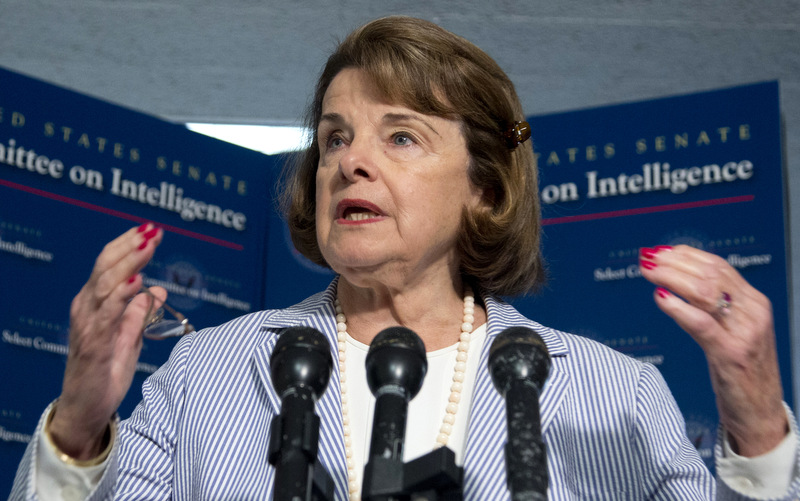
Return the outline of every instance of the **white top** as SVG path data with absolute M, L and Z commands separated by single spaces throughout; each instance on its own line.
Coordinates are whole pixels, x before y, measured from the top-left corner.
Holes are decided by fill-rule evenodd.
M 428 368 L 420 393 L 409 403 L 403 459 L 407 462 L 432 451 L 444 417 L 455 367 L 458 343 L 427 354 Z M 369 451 L 375 400 L 369 389 L 365 375 L 365 361 L 369 346 L 347 337 L 347 354 L 346 373 L 348 389 L 348 414 L 351 422 L 353 453 L 359 485 Z M 471 337 L 459 407 L 447 446 L 455 452 L 457 464 L 462 465 L 473 390 L 477 375 L 481 350 L 486 334 L 486 324 L 474 329 Z M 432 414 L 431 409 L 437 410 Z

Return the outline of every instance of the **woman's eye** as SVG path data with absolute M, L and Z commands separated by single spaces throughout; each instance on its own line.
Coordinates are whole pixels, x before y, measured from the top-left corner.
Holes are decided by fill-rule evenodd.
M 334 135 L 332 135 L 327 139 L 326 144 L 326 148 L 329 149 L 334 149 L 338 148 L 343 145 L 343 140 L 340 136 Z
M 401 133 L 393 135 L 393 144 L 400 146 L 405 146 L 413 143 L 413 139 L 409 135 Z

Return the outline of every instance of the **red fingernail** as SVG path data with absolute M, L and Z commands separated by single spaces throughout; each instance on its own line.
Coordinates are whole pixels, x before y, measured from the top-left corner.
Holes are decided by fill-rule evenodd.
M 640 265 L 646 269 L 651 270 L 657 267 L 656 263 L 650 261 L 646 261 L 642 260 Z
M 646 247 L 640 249 L 641 256 L 648 259 L 653 259 L 655 256 L 656 250 L 651 248 L 646 248 Z
M 672 250 L 672 246 L 666 245 L 659 245 L 655 246 L 655 252 L 666 251 L 670 251 Z
M 153 227 L 153 228 L 145 233 L 144 233 L 143 237 L 148 240 L 153 238 L 154 237 L 155 237 L 158 232 L 159 228 L 157 227 Z
M 136 279 L 137 275 L 133 275 L 135 276 L 131 276 L 128 280 L 128 284 L 129 284 L 133 283 Z
M 142 250 L 147 247 L 148 242 L 149 244 L 149 239 L 147 239 L 145 238 L 138 247 L 137 249 L 140 250 Z
M 670 294 L 667 290 L 662 287 L 657 287 L 656 291 L 659 296 L 663 298 L 666 298 L 670 296 Z
M 149 223 L 144 223 L 137 228 L 137 233 L 141 233 L 147 229 Z

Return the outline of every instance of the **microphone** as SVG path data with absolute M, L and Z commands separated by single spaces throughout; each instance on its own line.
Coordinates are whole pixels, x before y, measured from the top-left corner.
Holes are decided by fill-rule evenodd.
M 397 326 L 384 329 L 374 338 L 367 353 L 365 364 L 368 386 L 376 398 L 369 456 L 364 472 L 363 499 L 390 499 L 389 494 L 402 491 L 403 473 L 403 448 L 409 401 L 415 397 L 421 388 L 427 369 L 427 362 L 424 343 L 417 334 L 409 329 Z
M 539 410 L 539 394 L 550 371 L 550 357 L 546 346 L 540 336 L 530 328 L 517 326 L 508 328 L 499 334 L 491 345 L 488 360 L 488 367 L 494 385 L 506 402 L 508 438 L 505 448 L 505 458 L 508 487 L 513 501 L 546 501 L 548 481 L 546 461 L 546 449 L 542 438 Z
M 328 385 L 333 364 L 328 340 L 318 331 L 309 327 L 290 327 L 279 335 L 270 362 L 273 385 L 281 400 L 281 413 L 273 419 L 267 460 L 276 468 L 273 497 L 276 501 L 293 500 L 332 499 L 333 485 L 324 469 L 313 467 L 317 457 L 320 419 L 314 412 L 314 405 Z

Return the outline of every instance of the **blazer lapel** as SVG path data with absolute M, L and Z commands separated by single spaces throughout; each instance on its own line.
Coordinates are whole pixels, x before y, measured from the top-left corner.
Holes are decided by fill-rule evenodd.
M 270 358 L 275 346 L 277 339 L 277 334 L 269 337 L 254 352 L 253 359 L 257 372 L 266 392 L 271 409 L 276 416 L 279 412 L 280 408 L 280 399 L 272 383 L 271 373 Z

